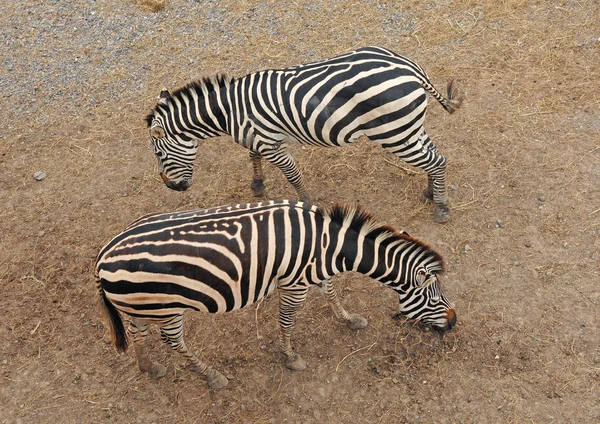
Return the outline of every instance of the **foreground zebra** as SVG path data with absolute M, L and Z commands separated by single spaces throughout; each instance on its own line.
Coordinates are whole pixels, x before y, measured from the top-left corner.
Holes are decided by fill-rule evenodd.
M 353 329 L 364 328 L 368 321 L 357 314 L 348 313 L 340 302 L 329 278 L 344 271 L 357 271 L 383 283 L 399 293 L 400 312 L 410 318 L 428 323 L 445 333 L 455 325 L 455 312 L 443 293 L 438 277 L 445 267 L 441 256 L 421 242 L 388 226 L 380 226 L 365 212 L 347 207 L 337 206 L 325 211 L 301 202 L 289 201 L 272 201 L 261 203 L 227 206 L 182 212 L 147 215 L 132 223 L 101 250 L 96 265 L 100 302 L 107 317 L 112 340 L 118 351 L 125 352 L 128 343 L 120 312 L 130 317 L 129 328 L 140 370 L 157 379 L 165 374 L 166 368 L 148 358 L 144 345 L 150 323 L 160 326 L 161 339 L 186 358 L 192 369 L 205 375 L 210 388 L 218 388 L 227 385 L 227 379 L 195 356 L 186 346 L 183 339 L 183 313 L 189 308 L 211 313 L 221 313 L 243 308 L 268 295 L 277 287 L 280 301 L 279 321 L 281 330 L 280 338 L 288 369 L 303 370 L 307 363 L 292 349 L 291 336 L 295 313 L 305 300 L 309 286 L 318 285 L 325 294 L 335 314 Z
M 429 92 L 451 114 L 462 104 L 451 81 L 448 85 L 448 98 L 444 98 L 433 86 L 422 68 L 408 59 L 382 48 L 368 47 L 327 60 L 279 70 L 267 70 L 230 80 L 222 76 L 196 81 L 170 94 L 166 89 L 162 91 L 157 105 L 146 118 L 162 178 L 168 187 L 177 190 L 185 190 L 191 185 L 193 164 L 198 148 L 198 140 L 228 134 L 238 143 L 249 149 L 253 168 L 252 193 L 261 198 L 265 190 L 262 168 L 262 157 L 277 166 L 296 190 L 301 200 L 311 202 L 293 157 L 285 150 L 286 140 L 296 140 L 302 143 L 323 146 L 346 146 L 364 135 L 412 165 L 426 170 L 429 184 L 423 194 L 425 199 L 435 202 L 434 220 L 445 223 L 449 218 L 448 197 L 446 186 L 446 159 L 440 154 L 423 128 Z

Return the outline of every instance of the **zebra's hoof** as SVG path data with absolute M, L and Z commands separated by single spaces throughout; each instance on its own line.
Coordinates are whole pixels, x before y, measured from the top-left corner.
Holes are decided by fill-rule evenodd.
M 448 207 L 446 206 L 440 206 L 436 205 L 434 211 L 433 218 L 435 222 L 440 223 L 445 223 L 449 221 L 450 219 L 450 211 Z
M 212 389 L 219 389 L 224 387 L 228 385 L 228 380 L 220 371 L 212 370 L 207 373 L 206 378 L 208 386 Z
M 159 379 L 165 376 L 167 370 L 166 367 L 159 363 L 153 361 L 151 369 L 148 371 L 151 379 Z
M 361 316 L 357 314 L 351 314 L 350 318 L 346 321 L 348 327 L 353 330 L 362 329 L 366 327 L 367 327 L 368 323 L 367 319 L 366 319 Z
M 265 198 L 265 190 L 266 188 L 262 180 L 258 181 L 253 181 L 250 187 L 252 192 L 252 196 L 259 198 Z
M 305 370 L 307 366 L 306 362 L 296 353 L 293 354 L 293 355 L 287 358 L 286 365 L 287 368 L 293 371 L 298 371 Z

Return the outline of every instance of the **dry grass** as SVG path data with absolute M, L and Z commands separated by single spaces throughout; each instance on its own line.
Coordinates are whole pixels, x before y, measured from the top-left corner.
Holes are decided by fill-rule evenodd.
M 0 112 L 10 124 L 0 149 L 3 178 L 0 218 L 0 293 L 3 322 L 0 328 L 1 422 L 237 422 L 382 422 L 595 422 L 600 419 L 598 334 L 600 207 L 598 60 L 598 3 L 590 1 L 555 4 L 511 0 L 502 2 L 438 1 L 433 8 L 416 1 L 374 5 L 369 2 L 256 3 L 248 1 L 206 5 L 202 18 L 184 23 L 198 29 L 193 41 L 177 35 L 186 26 L 172 18 L 160 22 L 161 32 L 139 38 L 139 66 L 148 65 L 146 49 L 152 50 L 153 67 L 142 87 L 127 87 L 118 100 L 87 107 L 55 102 L 43 110 L 44 126 L 29 117 L 16 119 L 12 108 Z M 322 298 L 312 292 L 299 317 L 294 343 L 310 366 L 304 374 L 285 371 L 276 346 L 277 299 L 269 298 L 256 309 L 213 317 L 190 313 L 186 327 L 188 344 L 232 378 L 229 388 L 213 393 L 153 336 L 152 356 L 169 366 L 166 378 L 153 382 L 138 373 L 132 354 L 115 355 L 94 305 L 95 293 L 91 267 L 100 246 L 132 220 L 145 213 L 250 201 L 251 168 L 246 151 L 226 137 L 205 141 L 197 161 L 194 186 L 185 194 L 168 191 L 157 176 L 143 121 L 161 88 L 222 72 L 236 77 L 255 70 L 321 59 L 361 45 L 383 45 L 419 61 L 439 88 L 452 76 L 467 97 L 464 106 L 452 116 L 433 103 L 426 126 L 439 148 L 450 159 L 449 178 L 453 220 L 443 227 L 430 222 L 431 207 L 417 200 L 426 177 L 367 141 L 342 150 L 290 147 L 318 204 L 359 202 L 379 219 L 427 241 L 445 255 L 449 268 L 444 287 L 457 307 L 459 326 L 444 338 L 391 318 L 398 302 L 392 293 L 357 275 L 338 279 L 348 309 L 366 315 L 370 327 L 355 333 L 336 322 Z M 269 198 L 296 197 L 293 190 L 275 167 L 266 166 Z M 93 93 L 99 97 L 128 74 L 118 69 L 107 72 Z M 137 1 L 142 7 L 165 9 L 167 2 Z M 49 175 L 42 183 L 30 178 L 40 168 Z M 170 12 L 183 5 L 170 1 Z
M 139 5 L 143 8 L 151 11 L 155 13 L 165 10 L 168 4 L 168 0 L 134 0 L 135 3 Z

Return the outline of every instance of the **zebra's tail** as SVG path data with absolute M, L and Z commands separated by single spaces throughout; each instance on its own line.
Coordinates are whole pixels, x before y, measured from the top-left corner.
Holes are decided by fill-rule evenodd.
M 447 99 L 431 84 L 427 81 L 421 81 L 422 85 L 443 107 L 447 112 L 452 113 L 459 109 L 463 102 L 464 97 L 455 86 L 453 79 L 448 82 L 447 87 Z
M 128 342 L 125 330 L 121 316 L 113 304 L 107 299 L 106 294 L 101 285 L 101 281 L 97 277 L 97 285 L 99 292 L 99 306 L 104 316 L 109 328 L 111 341 L 118 352 L 122 353 L 126 351 L 128 346 Z

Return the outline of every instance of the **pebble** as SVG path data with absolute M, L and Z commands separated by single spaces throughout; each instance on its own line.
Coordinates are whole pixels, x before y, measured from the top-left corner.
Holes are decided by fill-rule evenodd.
M 496 221 L 496 228 L 501 228 L 503 225 L 503 221 L 499 219 L 497 220 Z
M 546 200 L 545 196 L 541 195 L 543 196 L 539 196 L 538 200 L 541 202 L 545 202 Z
M 453 184 L 450 184 L 449 187 L 451 190 L 456 190 L 457 188 L 457 186 Z
M 40 181 L 41 181 L 47 177 L 45 176 L 47 176 L 45 172 L 40 170 L 41 171 L 36 171 L 32 176 L 35 180 Z

